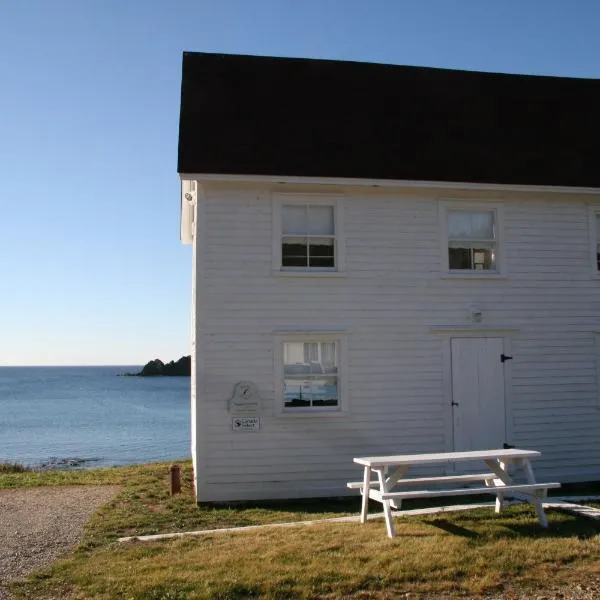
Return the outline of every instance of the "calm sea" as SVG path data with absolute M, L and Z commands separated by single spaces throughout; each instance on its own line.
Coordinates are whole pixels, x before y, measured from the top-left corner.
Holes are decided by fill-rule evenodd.
M 0 462 L 19 462 L 34 466 L 85 459 L 80 466 L 87 467 L 129 464 L 188 457 L 190 453 L 190 377 L 118 377 L 119 373 L 140 371 L 140 366 L 98 367 L 0 367 Z

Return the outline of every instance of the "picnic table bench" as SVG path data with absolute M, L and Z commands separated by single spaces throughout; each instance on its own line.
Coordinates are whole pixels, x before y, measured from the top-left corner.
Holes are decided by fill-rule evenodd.
M 388 536 L 395 537 L 395 531 L 391 508 L 400 509 L 402 499 L 483 494 L 491 494 L 496 496 L 495 512 L 499 513 L 502 508 L 505 495 L 510 495 L 534 504 L 541 527 L 549 526 L 542 504 L 548 489 L 561 487 L 559 482 L 537 483 L 529 459 L 541 456 L 541 452 L 511 448 L 507 449 L 441 453 L 366 457 L 354 458 L 354 462 L 364 467 L 363 481 L 347 483 L 349 489 L 359 489 L 362 495 L 361 523 L 367 522 L 368 500 L 372 499 L 382 503 Z M 404 477 L 412 466 L 455 463 L 467 461 L 483 461 L 488 468 L 486 472 L 411 478 Z M 526 483 L 516 483 L 508 472 L 509 465 L 519 466 L 523 469 Z M 393 488 L 402 486 L 418 486 L 417 490 L 397 491 Z M 484 482 L 482 487 L 463 487 L 474 482 Z M 436 485 L 455 484 L 453 488 L 435 489 Z

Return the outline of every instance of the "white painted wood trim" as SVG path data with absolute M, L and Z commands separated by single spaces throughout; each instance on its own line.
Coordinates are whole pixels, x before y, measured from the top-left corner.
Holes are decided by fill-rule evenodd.
M 442 387 L 443 385 L 442 395 L 444 406 L 443 414 L 444 416 L 445 449 L 446 453 L 454 451 L 454 433 L 453 410 L 452 403 L 453 399 L 452 378 L 451 338 L 449 336 L 441 340 L 442 346 Z M 454 466 L 450 464 L 445 464 L 444 471 L 445 475 L 454 471 Z
M 180 192 L 180 239 L 183 244 L 187 245 L 191 244 L 195 233 L 195 221 L 196 196 L 198 184 L 195 180 L 182 180 Z M 186 194 L 192 195 L 192 201 L 187 200 Z
M 281 272 L 281 260 L 282 262 L 281 241 L 282 230 L 281 223 L 282 219 L 281 212 L 282 203 L 272 196 L 271 202 L 272 228 L 272 272 Z
M 520 192 L 574 194 L 600 195 L 600 187 L 530 185 L 508 184 L 495 184 L 464 182 L 382 179 L 364 178 L 320 177 L 261 175 L 236 175 L 205 173 L 178 173 L 182 180 L 193 179 L 204 181 L 261 183 L 266 184 L 300 184 L 323 185 L 341 185 L 363 187 L 380 187 L 387 188 L 400 187 L 418 189 L 459 189 L 487 191 L 515 191 Z
M 595 356 L 596 360 L 596 408 L 600 411 L 600 330 L 594 333 Z
M 504 217 L 504 206 L 496 199 L 484 199 L 438 198 L 438 232 L 440 244 L 440 270 L 442 278 L 454 279 L 489 280 L 506 279 L 507 275 L 504 242 L 505 238 Z M 494 211 L 497 233 L 495 241 L 497 254 L 496 259 L 496 271 L 485 271 L 450 270 L 448 266 L 448 250 L 447 217 L 448 211 L 453 209 L 479 211 L 483 210 Z
M 195 294 L 193 302 L 195 314 L 194 324 L 195 330 L 195 425 L 195 438 L 193 442 L 195 448 L 194 457 L 194 479 L 197 501 L 201 501 L 203 497 L 203 491 L 206 484 L 206 474 L 207 454 L 205 428 L 207 424 L 205 399 L 205 379 L 204 375 L 205 363 L 205 346 L 203 338 L 205 329 L 204 322 L 205 314 L 203 297 L 206 290 L 204 285 L 205 257 L 204 245 L 206 244 L 205 228 L 206 224 L 206 199 L 203 187 L 198 186 L 196 201 L 196 215 L 194 240 L 195 262 Z
M 350 395 L 348 383 L 348 337 L 345 331 L 320 331 L 316 332 L 300 331 L 274 331 L 273 336 L 274 384 L 274 416 L 280 418 L 324 418 L 346 416 L 350 409 Z M 333 410 L 320 409 L 292 410 L 286 410 L 283 403 L 283 342 L 296 342 L 309 342 L 314 341 L 321 342 L 334 341 L 338 343 L 339 352 L 338 363 L 338 407 Z
M 590 272 L 592 277 L 596 279 L 600 279 L 600 272 L 597 267 L 597 245 L 600 241 L 597 238 L 596 219 L 600 214 L 600 205 L 589 205 L 588 210 L 589 245 L 590 249 Z
M 502 333 L 506 335 L 517 333 L 521 328 L 508 325 L 496 324 L 472 323 L 448 325 L 437 325 L 430 328 L 431 333 L 446 335 L 454 335 L 458 337 L 466 337 L 470 336 L 479 337 L 485 337 L 489 334 L 494 333 Z
M 345 278 L 348 276 L 346 272 L 330 271 L 283 271 L 272 269 L 272 275 L 278 277 L 322 278 Z M 280 261 L 281 253 L 281 247 L 279 243 L 279 254 L 278 258 Z

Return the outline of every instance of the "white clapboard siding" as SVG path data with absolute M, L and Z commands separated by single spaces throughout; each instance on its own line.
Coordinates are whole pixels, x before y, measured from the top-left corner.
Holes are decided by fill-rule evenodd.
M 445 362 L 452 333 L 440 333 L 440 328 L 468 328 L 468 307 L 474 303 L 483 310 L 483 324 L 507 329 L 513 358 L 506 366 L 506 442 L 543 452 L 534 465 L 539 478 L 567 481 L 600 479 L 600 405 L 595 332 L 600 332 L 600 280 L 594 277 L 590 251 L 588 204 L 600 203 L 600 197 L 487 192 L 383 190 L 369 191 L 329 187 L 326 191 L 344 193 L 344 237 L 346 273 L 343 277 L 292 277 L 272 274 L 272 191 L 254 186 L 210 184 L 199 202 L 194 253 L 200 280 L 196 282 L 195 337 L 198 358 L 193 389 L 193 445 L 198 475 L 198 499 L 205 502 L 347 494 L 346 482 L 361 477 L 352 457 L 452 450 L 452 422 Z M 341 415 L 281 415 L 276 391 L 274 331 L 343 331 L 347 339 L 346 389 L 349 410 Z M 502 278 L 488 280 L 442 277 L 439 205 L 452 197 L 489 206 L 502 205 L 504 225 L 499 245 L 507 266 Z M 261 429 L 256 432 L 233 432 L 227 405 L 237 381 L 254 381 L 262 398 Z M 494 337 L 506 334 L 490 332 L 480 335 Z M 439 474 L 423 468 L 417 474 Z

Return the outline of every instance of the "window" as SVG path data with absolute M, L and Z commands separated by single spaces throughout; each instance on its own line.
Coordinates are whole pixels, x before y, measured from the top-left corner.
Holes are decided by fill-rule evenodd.
M 590 257 L 590 265 L 592 276 L 597 278 L 600 277 L 600 206 L 589 206 L 588 209 Z
M 335 244 L 334 207 L 330 205 L 294 205 L 283 205 L 281 210 L 282 220 L 282 268 L 316 268 L 335 269 Z
M 596 357 L 596 384 L 597 388 L 596 393 L 596 405 L 599 410 L 600 408 L 600 331 L 594 332 L 595 359 Z
M 481 210 L 477 211 L 458 209 L 449 209 L 447 213 L 448 259 L 448 266 L 450 270 L 475 270 L 496 271 L 497 238 L 496 216 L 494 210 Z
M 499 204 L 491 204 L 486 200 L 467 200 L 441 199 L 439 206 L 440 248 L 442 273 L 444 277 L 489 278 L 506 277 L 503 239 L 503 206 Z
M 596 234 L 595 239 L 595 262 L 596 270 L 600 272 L 600 214 L 596 212 L 595 215 L 595 230 Z
M 282 274 L 309 274 L 334 275 L 343 271 L 343 247 L 341 241 L 341 203 L 338 195 L 316 194 L 287 194 L 279 193 L 273 195 L 273 270 Z
M 309 335 L 281 340 L 280 352 L 282 366 L 277 375 L 280 379 L 281 399 L 283 412 L 333 412 L 341 410 L 341 385 L 340 376 L 341 340 L 330 335 L 325 336 L 317 334 L 314 338 Z

